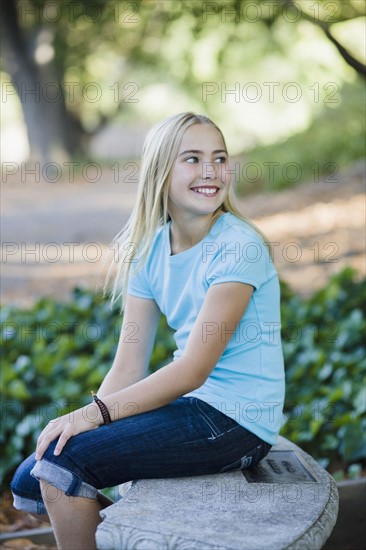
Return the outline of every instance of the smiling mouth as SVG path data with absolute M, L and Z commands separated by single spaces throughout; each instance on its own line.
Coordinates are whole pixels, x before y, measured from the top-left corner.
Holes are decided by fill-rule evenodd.
M 204 186 L 200 187 L 192 188 L 192 192 L 193 191 L 198 194 L 201 194 L 207 196 L 214 196 L 219 192 L 219 188 L 217 187 L 209 187 Z

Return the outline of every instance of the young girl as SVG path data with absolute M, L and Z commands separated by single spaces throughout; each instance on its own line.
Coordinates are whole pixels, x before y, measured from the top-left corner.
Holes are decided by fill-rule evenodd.
M 124 255 L 119 263 L 112 294 L 112 300 L 123 300 L 124 322 L 115 359 L 94 400 L 87 406 L 51 421 L 39 436 L 36 451 L 18 469 L 11 484 L 16 508 L 50 517 L 59 549 L 95 549 L 95 531 L 100 520 L 99 511 L 109 503 L 98 491 L 133 479 L 189 476 L 220 473 L 255 466 L 268 452 L 275 441 L 281 424 L 284 395 L 284 372 L 280 333 L 280 299 L 278 278 L 264 237 L 256 227 L 241 215 L 232 202 L 227 148 L 220 129 L 208 118 L 190 113 L 183 113 L 168 118 L 150 131 L 144 145 L 137 202 L 128 224 L 118 237 L 119 249 Z M 176 349 L 172 362 L 146 377 L 161 312 L 175 333 Z

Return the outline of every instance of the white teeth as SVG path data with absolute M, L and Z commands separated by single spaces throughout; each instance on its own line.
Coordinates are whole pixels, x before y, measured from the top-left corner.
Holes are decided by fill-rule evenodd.
M 192 189 L 197 193 L 210 194 L 210 195 L 216 193 L 217 191 L 217 189 L 216 188 L 212 189 L 206 188 L 194 188 L 196 189 Z

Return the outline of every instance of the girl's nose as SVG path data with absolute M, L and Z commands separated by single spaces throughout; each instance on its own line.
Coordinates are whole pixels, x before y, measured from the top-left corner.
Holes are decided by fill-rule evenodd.
M 218 165 L 217 167 L 216 163 L 210 162 L 205 162 L 207 163 L 203 163 L 202 172 L 202 179 L 207 180 L 212 180 L 216 179 Z

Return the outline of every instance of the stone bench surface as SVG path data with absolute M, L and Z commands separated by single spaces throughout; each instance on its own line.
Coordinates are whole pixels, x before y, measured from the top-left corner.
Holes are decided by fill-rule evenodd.
M 331 533 L 337 519 L 338 507 L 338 493 L 334 480 L 312 457 L 284 438 L 279 437 L 277 444 L 253 471 L 243 470 L 221 474 L 181 478 L 136 480 L 122 485 L 122 499 L 100 513 L 104 519 L 97 529 L 96 541 L 98 550 L 317 550 L 321 548 Z

